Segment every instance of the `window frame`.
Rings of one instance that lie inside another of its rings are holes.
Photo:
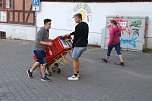
[[[5,0],[4,6],[5,4],[5,10],[12,10],[13,8],[13,4],[14,0],[10,0],[11,2],[10,4],[9,2],[9,7],[11,3],[11,7],[10,8],[6,8],[6,6],[7,2],[6,4],[7,0]]]
[[[3,12],[7,13],[6,14],[6,21],[1,21],[1,13],[0,16],[0,23],[7,23],[8,21],[8,11],[6,10],[0,10],[0,13]]]
[[[0,9],[3,9],[4,1],[3,3],[4,0],[1,1],[2,7],[0,7]]]
[[[14,0],[9,0],[12,2],[8,5],[10,6],[11,3],[11,7],[10,8],[6,8],[6,1],[8,0],[2,0],[2,7],[0,7],[0,10],[13,10],[13,5],[14,7],[13,3],[14,5]]]

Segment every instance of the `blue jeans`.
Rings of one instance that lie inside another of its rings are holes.
[[[72,59],[77,59],[82,55],[83,51],[86,51],[87,49],[87,47],[74,47],[72,54]]]
[[[112,50],[115,46],[115,49],[118,55],[121,55],[121,51],[120,53],[121,50],[120,46],[120,42],[119,44],[113,45],[108,46],[107,56],[110,56]]]
[[[34,50],[34,53],[37,59],[37,63],[38,62],[43,65],[44,64],[46,64],[46,53],[44,51],[40,50]]]

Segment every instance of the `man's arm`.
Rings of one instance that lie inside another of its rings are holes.
[[[76,26],[75,31],[69,34],[72,35],[79,34],[83,29],[80,25],[78,26]]]
[[[48,39],[49,42],[53,41],[53,39]]]
[[[48,46],[52,46],[54,44],[51,42],[47,42],[43,41],[43,37],[44,33],[43,31],[39,31],[37,35],[37,39],[40,44],[43,45]]]
[[[51,42],[40,41],[39,43],[46,46],[52,46],[54,44]]]

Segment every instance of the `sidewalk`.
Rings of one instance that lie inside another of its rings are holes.
[[[115,63],[119,63],[119,60],[116,55],[114,50],[113,54],[112,52],[111,60],[108,64],[100,62],[97,58],[105,55],[106,51],[99,48],[89,48],[82,56],[80,64],[80,81],[67,81],[67,77],[72,75],[72,66],[70,62],[65,66],[60,65],[61,70],[60,74],[56,73],[52,73],[52,82],[41,82],[40,77],[39,69],[36,70],[33,75],[34,77],[32,80],[27,77],[26,71],[29,67],[33,65],[33,57],[32,49],[33,43],[29,41],[14,40],[10,40],[0,39],[0,101],[152,101],[152,54],[148,54],[139,52],[133,52],[123,51],[126,66],[124,67],[114,64]]]

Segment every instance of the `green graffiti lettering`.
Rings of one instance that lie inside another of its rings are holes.
[[[138,28],[140,28],[142,24],[143,23],[139,20],[136,20],[132,22],[131,26]]]

